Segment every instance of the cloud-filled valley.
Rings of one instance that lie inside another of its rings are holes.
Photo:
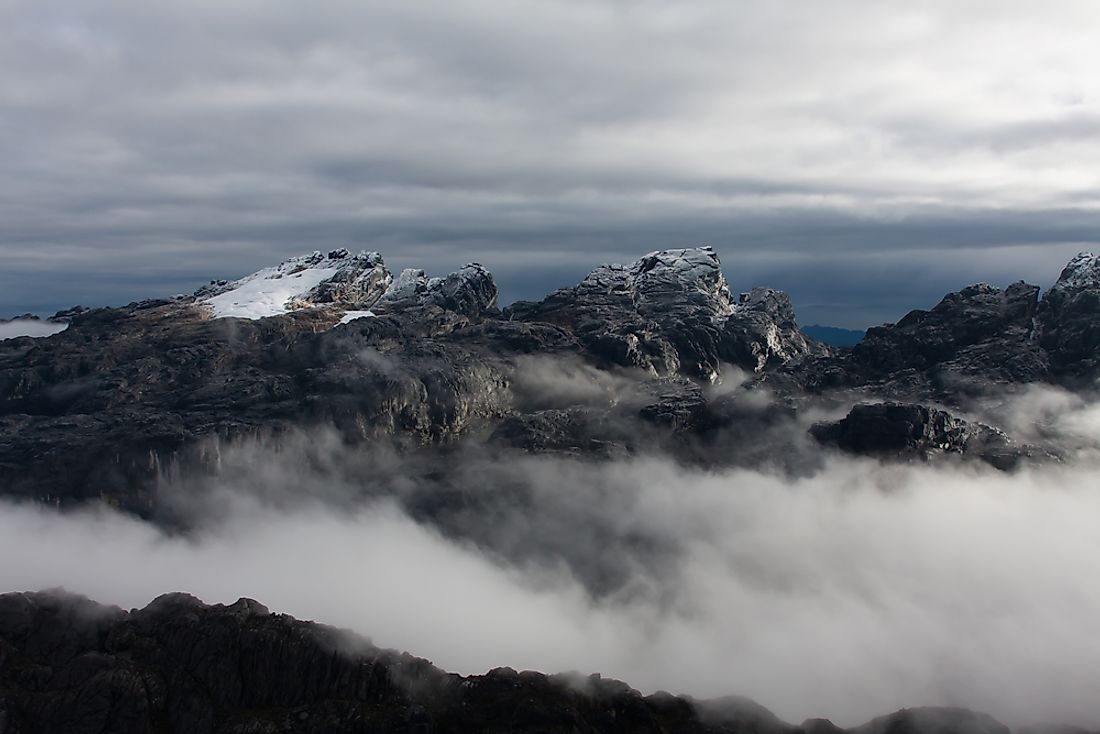
[[[999,407],[1034,426],[1054,407],[1061,409],[1046,429],[1076,440],[1078,448],[1066,462],[1008,474],[964,463],[902,464],[835,458],[800,478],[768,470],[690,468],[660,455],[599,462],[569,457],[459,454],[444,473],[390,453],[351,448],[325,433],[274,442],[250,441],[220,446],[221,469],[211,474],[165,477],[163,491],[179,495],[174,532],[103,507],[62,512],[5,502],[0,511],[0,552],[21,562],[3,566],[0,585],[7,589],[59,586],[122,606],[141,606],[164,590],[187,590],[212,603],[250,595],[283,612],[348,627],[384,646],[415,650],[442,667],[472,674],[505,664],[519,669],[600,671],[642,688],[713,697],[736,692],[753,697],[791,722],[818,715],[849,726],[888,710],[920,704],[973,706],[1016,725],[1051,719],[1091,727],[1100,722],[1093,686],[1100,669],[1100,647],[1093,633],[1100,597],[1094,586],[1100,547],[1094,524],[1100,505],[1096,487],[1097,407],[1055,391],[1036,391]]]

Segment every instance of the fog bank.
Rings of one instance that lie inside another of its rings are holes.
[[[962,467],[886,466],[864,461],[832,461],[815,476],[792,481],[753,471],[692,472],[663,459],[594,463],[532,456],[509,466],[530,482],[523,515],[494,515],[492,533],[539,536],[552,531],[583,555],[610,552],[592,542],[586,522],[564,523],[570,511],[635,542],[638,558],[615,546],[633,577],[615,593],[594,597],[554,553],[511,559],[480,550],[476,535],[453,540],[414,520],[392,500],[339,507],[306,492],[298,503],[274,502],[235,489],[216,504],[219,520],[186,537],[168,535],[148,524],[104,509],[61,514],[32,506],[0,505],[0,552],[14,560],[0,568],[0,587],[6,590],[60,586],[121,606],[141,606],[165,590],[187,590],[210,602],[231,602],[242,595],[258,598],[274,610],[354,629],[384,646],[406,649],[450,670],[473,674],[501,665],[552,671],[575,669],[623,678],[645,692],[662,688],[704,697],[736,693],[753,697],[789,721],[824,715],[845,726],[907,705],[966,705],[1018,724],[1047,719],[1096,727],[1100,722],[1099,678],[1100,558],[1100,498],[1092,465],[1058,466],[1011,475]]]
[[[67,328],[69,324],[29,319],[13,319],[9,321],[0,321],[0,340],[24,336],[37,337],[44,337],[59,333]]]

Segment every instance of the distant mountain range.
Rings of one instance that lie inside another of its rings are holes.
[[[837,327],[818,325],[801,326],[801,331],[819,341],[832,346],[843,347],[853,346],[863,339],[866,332],[862,330],[854,330]]]

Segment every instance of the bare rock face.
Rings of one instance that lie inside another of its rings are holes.
[[[481,264],[473,263],[443,278],[427,278],[423,270],[407,269],[403,271],[384,294],[370,306],[379,313],[396,312],[406,309],[433,306],[469,317],[475,317],[497,306],[497,288],[491,275]]]
[[[1075,381],[1094,381],[1100,371],[1100,257],[1089,253],[1081,253],[1070,261],[1055,284],[1044,296],[1040,304],[1038,318],[1041,331],[1040,343],[1049,355],[1053,373]]]
[[[798,364],[810,357],[823,357],[829,354],[828,348],[803,334],[796,324],[793,306],[787,293],[767,288],[755,288],[741,295],[736,307],[724,324],[721,355],[724,359],[756,373],[761,373],[769,369]]]
[[[614,365],[642,368],[656,375],[680,374],[712,380],[718,378],[722,362],[730,362],[754,371],[800,359],[812,353],[823,354],[828,350],[797,331],[789,298],[777,291],[757,289],[733,301],[717,255],[711,247],[658,251],[628,265],[606,265],[594,270],[576,287],[559,290],[539,303],[516,303],[505,313],[515,321],[545,321],[565,326],[576,332],[590,352]]]
[[[1004,432],[990,426],[965,420],[944,411],[917,404],[881,403],[856,405],[841,421],[815,424],[810,433],[821,443],[835,446],[848,453],[871,456],[926,460],[941,455],[971,456],[1002,469],[1010,469],[1027,460],[1051,460],[1053,456],[1036,448],[1017,444]]]
[[[895,325],[870,329],[865,339],[853,349],[853,356],[859,368],[868,376],[888,375],[903,370],[925,371],[933,381],[945,383],[956,377],[975,376],[994,381],[1029,382],[1043,380],[1048,374],[1046,360],[1034,338],[1033,320],[1037,307],[1038,287],[1019,282],[1003,290],[986,284],[979,284],[948,295],[930,311],[912,311]]]
[[[356,309],[368,308],[382,296],[392,280],[379,254],[374,252],[365,252],[352,256],[345,248],[328,252],[327,260],[337,263],[336,273],[312,288],[301,301],[301,307],[327,303],[344,305]]]

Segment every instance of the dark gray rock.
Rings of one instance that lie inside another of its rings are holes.
[[[1052,371],[1058,376],[1073,382],[1094,383],[1100,373],[1100,258],[1090,253],[1083,253],[1072,259],[1061,274],[1057,282],[1044,296],[1039,308],[1038,321],[1041,331],[1040,344],[1049,355]]]
[[[768,289],[756,289],[733,301],[717,255],[711,247],[654,252],[629,265],[608,265],[595,269],[576,287],[559,290],[538,303],[520,302],[505,310],[506,317],[522,321],[542,321],[562,325],[575,333],[589,352],[610,364],[644,369],[656,375],[680,374],[711,380],[719,376],[722,362],[731,362],[754,372],[816,354],[824,354],[829,350],[801,333],[794,322],[793,310],[787,295]]]
[[[972,456],[1001,469],[1015,468],[1021,461],[1054,459],[1052,455],[1030,446],[1019,445],[1003,432],[990,426],[965,420],[944,411],[917,404],[881,403],[856,405],[841,421],[817,424],[811,428],[811,434],[821,443],[835,446],[848,453],[871,456],[926,460],[939,455]]]
[[[407,269],[400,274],[388,291],[372,304],[372,309],[379,313],[395,312],[432,306],[471,318],[477,318],[484,312],[496,308],[497,288],[491,275],[481,264],[473,263],[443,278],[428,278],[423,270]]]
[[[251,732],[283,734],[333,734],[369,732],[452,734],[474,731],[662,734],[1007,734],[1009,729],[989,715],[958,708],[907,708],[844,731],[824,719],[812,719],[795,728],[758,703],[738,695],[700,701],[661,691],[645,697],[622,681],[573,673],[553,675],[498,667],[483,675],[461,676],[441,671],[422,658],[379,647],[349,632],[272,613],[256,601],[244,598],[231,605],[207,605],[187,594],[165,594],[142,609],[127,612],[60,591],[0,594],[0,730],[5,734],[220,734]],[[1027,732],[1083,732],[1072,727],[1046,725]]]
[[[794,308],[787,293],[767,288],[755,288],[740,296],[737,306],[724,325],[719,355],[722,359],[757,373],[783,366],[799,364],[808,358],[829,356],[830,348],[802,333],[795,321]]]
[[[916,374],[932,394],[952,394],[965,389],[968,383],[977,382],[980,389],[995,384],[1039,382],[1049,378],[1048,359],[1039,346],[1034,326],[1039,288],[1020,282],[1003,290],[981,283],[948,295],[930,311],[912,311],[896,324],[869,329],[863,340],[851,350],[849,363],[854,383],[892,383],[904,386],[907,374]]]
[[[767,710],[742,698],[736,708],[720,701],[712,705],[675,697],[656,703],[621,682],[594,676],[551,676],[502,668],[480,676],[463,677],[442,672],[424,660],[378,647],[347,632],[270,613],[261,604],[245,598],[229,606],[208,606],[184,593],[161,596],[143,609],[127,613],[60,592],[0,594],[0,711],[6,734],[116,733],[151,734],[221,734],[231,732],[452,732],[483,731],[540,732],[771,732],[779,721]]]

